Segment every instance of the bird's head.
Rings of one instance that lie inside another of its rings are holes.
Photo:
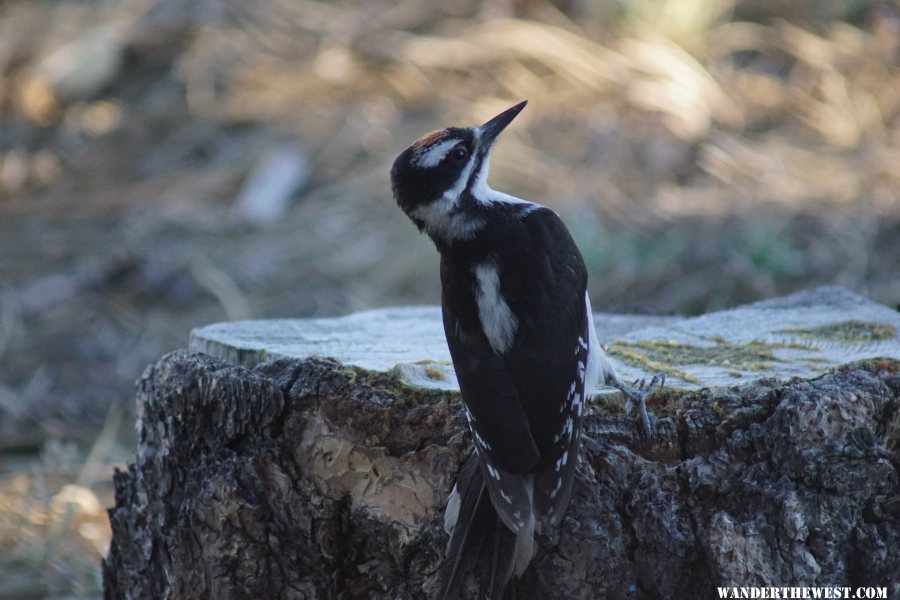
[[[400,154],[394,162],[391,172],[393,194],[400,208],[422,229],[427,230],[430,235],[465,236],[473,222],[461,215],[463,198],[469,197],[477,201],[489,190],[486,183],[489,167],[490,152],[500,133],[526,105],[526,100],[501,113],[480,126],[463,128],[452,127],[427,133]]]

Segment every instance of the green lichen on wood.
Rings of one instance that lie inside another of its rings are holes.
[[[718,335],[706,336],[699,336],[700,338],[710,342],[719,343],[727,343],[727,340],[723,337]]]
[[[650,371],[656,371],[694,383],[700,383],[697,378],[673,366],[676,365],[698,365],[725,368],[732,377],[741,377],[744,371],[761,371],[772,370],[774,362],[780,362],[773,351],[780,348],[810,349],[809,345],[778,343],[769,343],[758,339],[745,344],[730,343],[717,335],[715,338],[704,338],[714,344],[701,346],[666,340],[643,340],[632,342],[617,340],[611,343],[608,349],[609,354],[632,366]]]
[[[675,368],[669,363],[663,362],[637,350],[645,342],[630,343],[618,340],[611,343],[607,349],[608,354],[617,358],[626,363],[649,372],[659,372],[669,376],[673,376],[688,382],[700,384],[698,379],[681,370]]]
[[[850,320],[807,328],[787,328],[774,331],[773,333],[793,334],[808,338],[831,341],[841,343],[854,343],[858,344],[889,339],[896,337],[896,328],[891,324]]]
[[[432,367],[426,367],[424,371],[426,377],[433,380],[444,381],[446,380],[446,376],[442,370]]]
[[[423,372],[426,378],[435,381],[447,381],[446,368],[452,365],[451,361],[443,360],[424,359],[413,363],[424,367]]]
[[[353,385],[367,387],[381,393],[386,401],[397,408],[404,410],[411,406],[439,406],[443,404],[450,405],[459,403],[459,391],[432,389],[409,384],[400,368],[396,366],[384,372],[373,371],[354,366],[343,366],[346,371],[352,371],[352,376]],[[439,373],[442,378],[447,376],[437,368],[427,368],[426,371],[433,370]],[[434,363],[438,361],[428,361]]]

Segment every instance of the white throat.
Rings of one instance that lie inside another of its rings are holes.
[[[490,205],[498,203],[517,204],[529,205],[534,208],[538,208],[537,204],[491,189],[487,182],[489,172],[491,151],[489,151],[482,161],[480,169],[471,188],[471,192],[476,201],[483,205]],[[531,210],[530,208],[525,214]]]

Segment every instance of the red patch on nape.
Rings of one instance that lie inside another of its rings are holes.
[[[442,130],[437,130],[427,133],[414,142],[412,146],[417,153],[431,146],[447,137],[448,133],[446,129],[440,129]]]

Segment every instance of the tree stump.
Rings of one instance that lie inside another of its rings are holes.
[[[900,593],[900,314],[840,290],[825,288],[740,309],[687,320],[651,322],[651,327],[621,332],[619,341],[621,368],[639,370],[642,359],[687,376],[653,396],[654,438],[642,445],[633,423],[614,402],[599,402],[585,420],[585,438],[573,497],[558,541],[545,540],[530,569],[510,586],[509,598],[713,598],[720,586],[873,586]],[[333,322],[294,322],[295,330],[278,327],[283,336],[307,337],[307,351],[285,344],[253,349],[247,324],[228,324],[194,332],[192,344],[245,364],[239,366],[197,351],[176,351],[146,370],[137,388],[139,442],[135,463],[115,476],[116,505],[110,512],[114,540],[103,569],[105,598],[243,599],[248,598],[427,598],[447,540],[441,514],[457,471],[471,448],[458,398],[438,345],[432,355],[422,330],[404,324],[385,343],[402,346],[403,334],[415,336],[418,350],[398,361],[346,354],[338,341],[333,358],[315,357],[330,332],[340,339],[347,323]],[[411,309],[392,309],[390,321],[430,318]],[[739,385],[721,383],[729,371],[742,374]],[[835,355],[856,359],[848,364],[812,358]],[[222,341],[229,327],[240,341]],[[801,368],[817,371],[785,380]],[[611,319],[598,314],[598,328]]]

